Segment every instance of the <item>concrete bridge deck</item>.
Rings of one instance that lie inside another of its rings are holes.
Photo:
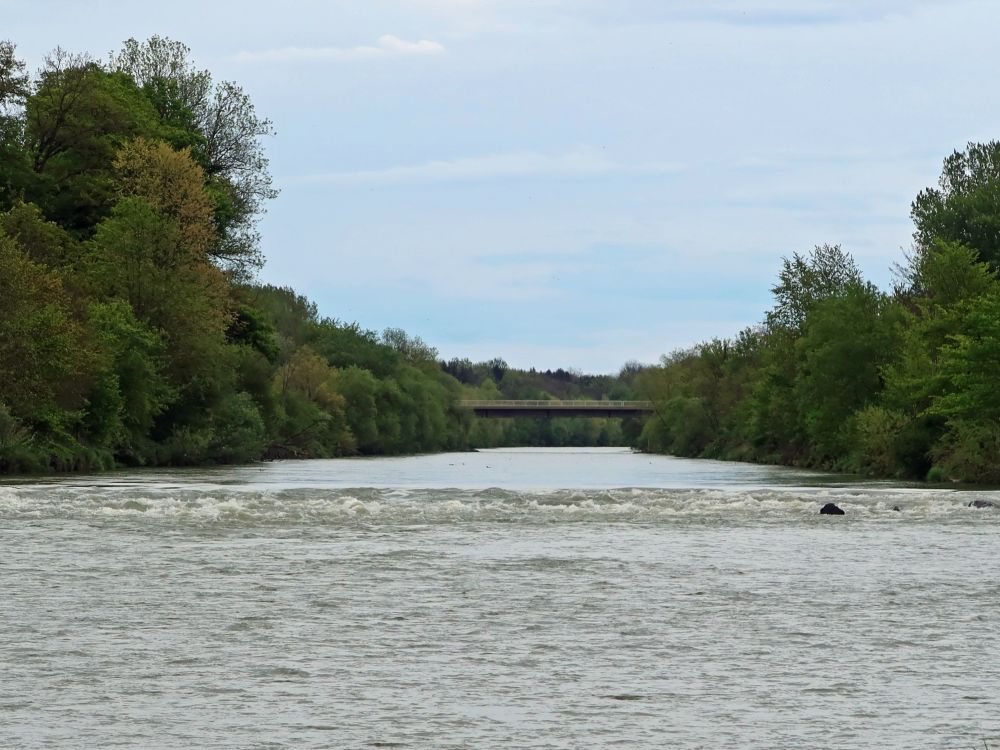
[[[550,400],[463,400],[458,402],[461,407],[470,409],[478,416],[488,418],[534,417],[593,417],[616,418],[643,416],[653,412],[653,403],[648,401]]]

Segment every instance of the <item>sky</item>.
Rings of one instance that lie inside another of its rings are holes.
[[[285,2],[178,0],[150,5],[129,0],[0,0],[0,38],[9,38],[33,70],[55,46],[104,58],[126,39],[163,35],[186,43],[196,64],[243,87],[277,131],[265,144],[278,195],[261,222],[264,282],[293,288],[316,302],[322,315],[376,330],[398,326],[436,348],[442,358],[503,359],[515,367],[613,373],[629,360],[653,364],[663,355],[761,322],[783,259],[825,243],[843,245],[871,281],[886,289],[912,238],[909,204],[921,189],[936,184],[944,157],[969,143],[1000,138],[998,2],[952,0],[289,0]]]

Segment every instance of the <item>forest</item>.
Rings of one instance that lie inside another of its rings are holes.
[[[521,421],[484,424],[457,406],[460,398],[498,396],[548,398],[578,393],[595,398],[624,394],[617,378],[591,378],[561,371],[548,374],[515,371],[504,363],[438,362],[436,350],[398,328],[377,332],[320,315],[315,305],[293,291],[256,282],[262,262],[256,225],[266,203],[275,197],[263,143],[273,130],[238,84],[218,81],[192,63],[188,47],[176,41],[155,37],[143,42],[131,39],[105,61],[56,49],[31,76],[12,42],[0,42],[0,473],[239,462],[263,459],[425,452],[511,444],[621,444],[622,425],[592,420]]]
[[[773,289],[774,305],[759,325],[664,356],[655,367],[628,362],[617,375],[592,376],[572,371],[516,370],[502,361],[439,360],[435,349],[399,328],[377,332],[326,316],[295,290],[260,283],[259,217],[275,194],[263,145],[274,130],[241,88],[194,66],[186,45],[154,36],[143,42],[131,39],[105,61],[56,49],[32,76],[11,42],[0,41],[0,473],[241,462],[263,459],[395,454],[514,445],[623,445],[678,455],[792,464],[874,475],[941,481],[1000,482],[1000,284],[1000,143],[972,144],[946,157],[939,185],[922,190],[913,202],[914,245],[898,264],[894,289],[884,292],[863,278],[851,254],[834,244],[784,258]],[[478,420],[458,405],[463,398],[651,399],[657,414],[648,420]]]

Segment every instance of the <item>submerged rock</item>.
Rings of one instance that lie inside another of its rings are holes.
[[[833,503],[828,503],[820,509],[820,514],[829,515],[845,515],[845,511]]]
[[[969,502],[967,507],[980,508],[990,508],[995,507],[995,503],[993,501],[983,500],[976,500]]]
[[[901,512],[901,510],[900,506],[896,505],[894,505],[892,509],[892,511],[899,512]]]

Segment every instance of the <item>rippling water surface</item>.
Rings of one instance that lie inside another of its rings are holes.
[[[777,468],[668,458],[605,450],[515,450],[392,459],[286,462],[230,469],[142,472],[0,484],[0,748],[605,748],[962,748],[1000,746],[1000,579],[997,572],[1000,508],[969,508],[970,499],[1000,501],[1000,494],[907,488],[884,483],[850,484],[832,477]],[[818,508],[833,500],[848,512],[844,517],[819,516]]]

